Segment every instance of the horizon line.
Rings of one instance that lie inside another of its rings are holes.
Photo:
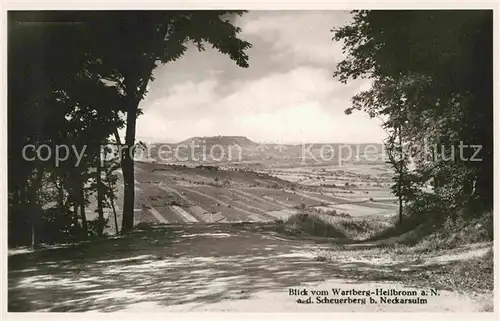
[[[143,137],[137,137],[136,142],[142,141],[151,144],[179,144],[185,141],[198,138],[199,139],[207,138],[228,137],[234,138],[236,137],[241,138],[245,138],[256,144],[275,145],[290,145],[313,144],[347,144],[351,145],[370,144],[384,144],[384,141],[376,142],[375,141],[369,142],[368,141],[362,142],[350,142],[316,141],[301,142],[293,141],[257,141],[252,139],[247,136],[239,135],[215,135],[211,136],[192,136],[188,138],[184,139],[176,140],[167,138],[163,142],[156,139]]]

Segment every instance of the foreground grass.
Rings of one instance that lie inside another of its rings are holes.
[[[372,278],[400,281],[413,286],[430,287],[461,292],[488,292],[493,291],[494,281],[494,274],[493,251],[491,243],[480,243],[476,248],[471,246],[457,248],[453,251],[447,250],[439,250],[424,253],[414,247],[406,246],[378,246],[366,249],[357,247],[341,246],[318,253],[318,259],[324,261],[348,261],[360,263],[364,263],[370,271]],[[360,274],[357,269],[351,271],[354,278]],[[362,273],[359,277],[366,277]],[[350,271],[342,271],[347,274]]]
[[[441,250],[447,250],[470,244],[482,242],[493,242],[493,212],[486,212],[478,217],[472,218],[466,220],[462,218],[441,220],[432,217],[414,216],[405,217],[401,225],[397,220],[393,220],[388,228],[382,229],[376,232],[366,241],[382,244],[395,244],[413,246],[417,251],[430,252]]]
[[[379,219],[359,218],[331,215],[324,215],[313,212],[304,212],[290,217],[286,220],[279,220],[275,222],[275,229],[279,232],[290,236],[330,238],[337,244],[357,242],[367,239],[376,232],[388,227],[389,222]]]
[[[278,232],[289,236],[329,238],[334,244],[363,243],[375,244],[382,246],[395,246],[402,245],[412,247],[412,251],[430,252],[451,249],[469,244],[493,241],[493,218],[492,213],[486,213],[477,218],[466,220],[461,219],[440,221],[417,216],[405,217],[401,225],[396,218],[380,218],[352,217],[341,215],[327,215],[307,210],[297,214],[293,215],[286,220],[276,220],[272,227]]]
[[[328,238],[333,245],[332,249],[318,253],[317,261],[353,261],[366,263],[375,279],[397,280],[413,285],[436,287],[456,291],[493,291],[494,275],[492,235],[488,230],[488,214],[477,219],[466,222],[445,222],[440,225],[430,222],[410,220],[403,226],[386,221],[373,219],[349,218],[302,213],[295,215],[284,221],[277,221],[275,227],[278,232],[288,235],[306,238],[311,237]],[[352,277],[366,277],[366,274],[359,273],[357,265],[352,271],[338,271],[342,276],[346,273]],[[469,255],[474,253],[482,255]]]

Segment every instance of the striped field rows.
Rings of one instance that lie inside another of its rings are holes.
[[[163,199],[162,195],[175,196],[182,204],[173,203],[155,204],[145,204],[142,209],[135,209],[142,213],[142,220],[161,224],[178,223],[204,223],[227,222],[267,222],[279,219],[285,219],[298,212],[295,208],[302,202],[305,202],[307,206],[324,206],[359,216],[368,215],[384,215],[391,212],[394,208],[394,204],[369,202],[368,200],[355,201],[331,195],[302,191],[280,191],[269,189],[264,190],[254,189],[236,189],[198,188],[190,186],[178,186],[172,187],[162,183],[149,185],[146,190],[157,189],[157,198]],[[136,181],[136,193],[141,194],[145,193],[145,186]]]

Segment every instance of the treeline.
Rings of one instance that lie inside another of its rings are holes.
[[[93,234],[101,236],[107,223],[104,213],[106,209],[113,209],[115,231],[127,232],[133,228],[134,186],[133,150],[137,145],[135,139],[136,118],[142,113],[138,103],[147,95],[147,83],[153,80],[152,74],[156,66],[178,60],[186,51],[190,42],[199,50],[204,50],[207,44],[229,57],[241,67],[248,67],[246,51],[251,45],[237,37],[240,30],[231,23],[235,16],[244,12],[218,11],[179,11],[25,12],[10,11],[8,15],[8,176],[9,207],[8,216],[9,245],[34,245],[83,239]],[[114,204],[117,179],[116,171],[120,167],[123,173],[124,195],[122,225],[118,226]],[[87,221],[87,211],[94,200],[98,220]],[[103,148],[103,146],[119,147],[119,155],[109,156],[118,149]],[[126,133],[122,140],[117,133],[123,127]],[[65,161],[56,161],[56,155]]]
[[[362,78],[371,82],[371,88],[356,95],[352,100],[352,107],[346,110],[347,115],[354,110],[366,111],[370,116],[382,118],[388,134],[386,145],[389,162],[395,171],[393,191],[400,199],[400,221],[403,221],[403,208],[407,209],[409,214],[425,215],[429,218],[467,218],[476,217],[492,211],[493,203],[493,10],[446,10],[426,11],[354,11],[354,18],[350,24],[334,30],[334,41],[343,41],[346,58],[338,64],[334,76],[344,82]],[[422,187],[432,185],[432,192]]]

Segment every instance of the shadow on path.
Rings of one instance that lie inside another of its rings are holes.
[[[8,308],[9,312],[22,311],[80,312],[87,311],[119,311],[131,304],[154,301],[157,305],[166,306],[189,303],[202,305],[229,300],[241,300],[250,298],[255,292],[276,290],[286,292],[288,288],[337,277],[364,283],[379,281],[401,281],[408,275],[401,264],[376,265],[358,262],[322,262],[317,260],[316,252],[327,245],[321,245],[309,240],[290,239],[252,225],[215,224],[211,225],[190,225],[164,227],[148,231],[136,232],[118,239],[101,240],[67,248],[9,256],[9,282]],[[438,265],[425,267],[431,273],[439,269]]]

